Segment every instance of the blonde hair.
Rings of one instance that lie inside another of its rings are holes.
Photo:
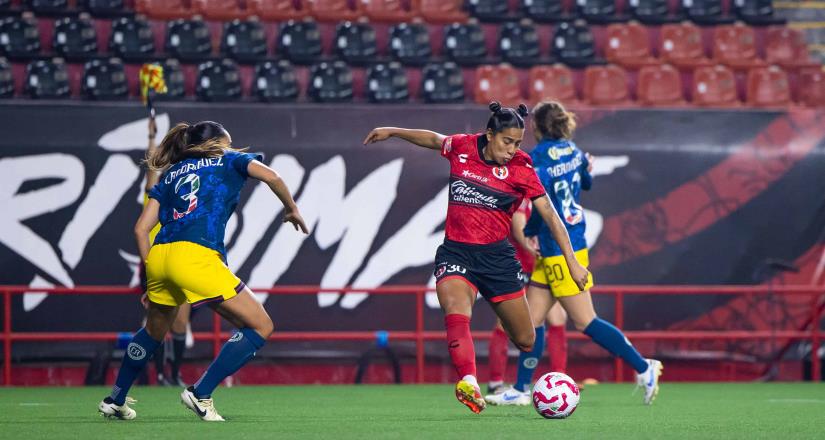
[[[576,128],[576,117],[574,113],[567,111],[561,103],[556,101],[544,101],[539,103],[534,107],[533,112],[534,122],[539,131],[544,138],[559,139],[571,139]]]
[[[219,123],[208,121],[203,121],[195,124],[189,124],[185,122],[178,123],[169,131],[156,149],[147,155],[145,162],[148,168],[153,171],[162,172],[171,165],[187,158],[220,157],[227,151],[242,151],[246,149],[236,149],[231,146],[230,139],[225,129]],[[192,140],[201,141],[193,144]]]

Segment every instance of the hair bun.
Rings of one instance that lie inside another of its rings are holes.
[[[494,113],[498,113],[501,109],[502,108],[501,104],[497,101],[494,101],[489,104],[489,109]]]
[[[529,111],[527,106],[523,103],[520,103],[517,108],[517,112],[520,116],[525,117],[529,114]]]

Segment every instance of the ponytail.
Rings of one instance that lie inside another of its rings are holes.
[[[196,157],[221,157],[225,151],[242,151],[246,149],[236,149],[231,147],[230,138],[228,133],[220,123],[209,121],[202,121],[195,124],[189,124],[185,122],[178,123],[167,133],[157,149],[146,157],[145,163],[151,171],[161,172],[171,165],[187,158]]]

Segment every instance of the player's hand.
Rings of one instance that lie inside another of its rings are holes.
[[[377,142],[383,141],[391,137],[393,131],[389,128],[382,128],[374,128],[367,136],[363,142],[364,145],[366,145]]]
[[[568,262],[569,269],[571,276],[576,284],[580,291],[584,291],[586,287],[589,275],[589,271],[584,267],[577,261],[573,260],[572,262]]]
[[[157,131],[157,125],[154,117],[153,116],[149,118],[148,123],[148,132],[149,138],[153,139],[156,137]]]
[[[308,235],[309,231],[305,224],[304,220],[297,209],[288,209],[285,213],[283,221],[285,223],[292,223],[296,231],[300,231]]]
[[[592,154],[588,153],[584,153],[588,161],[588,164],[587,171],[592,174],[595,158]]]

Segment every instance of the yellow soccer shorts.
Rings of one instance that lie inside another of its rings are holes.
[[[581,292],[570,275],[568,267],[563,256],[558,256],[546,257],[537,261],[530,280],[530,284],[550,289],[554,297],[572,296]],[[578,262],[583,266],[587,268],[589,264],[588,248],[584,248],[574,253]],[[585,290],[592,288],[594,284],[592,274],[589,274]]]
[[[195,306],[211,303],[216,303],[230,299],[245,288],[245,284],[226,266],[219,252],[195,243],[182,241],[173,243],[157,244],[151,247],[146,263],[147,289],[148,299],[156,304],[175,306],[188,302]]]

